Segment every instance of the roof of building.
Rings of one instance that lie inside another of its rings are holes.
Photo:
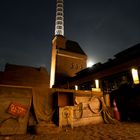
[[[115,55],[113,55],[117,58],[122,58],[120,59],[125,58],[135,57],[139,56],[139,53],[137,52],[140,52],[140,43],[139,43],[131,47],[129,47],[129,48],[124,50],[120,52]]]
[[[60,41],[59,44],[60,42],[59,46],[57,43],[58,46],[57,47],[58,49],[67,51],[80,54],[85,55],[86,55],[82,48],[81,47],[76,41],[68,40],[67,40],[65,36],[59,35],[55,35],[54,39],[58,39]],[[63,46],[62,48],[62,42],[65,43],[65,47]]]
[[[5,69],[5,70],[2,74],[1,73],[2,77],[0,80],[0,84],[5,84],[18,85],[27,86],[44,85],[49,86],[49,75],[46,69],[42,67],[38,68],[36,68],[28,66],[23,66],[10,64],[6,64]]]
[[[108,59],[108,61],[102,64],[103,63],[98,63],[94,65],[90,68],[88,68],[84,69],[77,73],[75,77],[69,79],[72,80],[76,79],[87,76],[88,75],[94,74],[98,72],[103,71],[107,69],[111,69],[109,68],[114,67],[123,63],[130,62],[128,61],[134,60],[138,58],[140,58],[140,44],[137,44],[123,51],[116,54],[114,59]]]
[[[69,40],[67,40],[66,43],[66,50],[71,52],[78,53],[83,55],[87,55],[85,53],[77,42]]]

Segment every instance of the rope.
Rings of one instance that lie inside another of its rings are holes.
[[[91,98],[89,104],[88,102],[88,107],[92,113],[96,114],[100,114],[102,111],[102,109],[101,106],[99,111],[94,111],[96,110],[92,109],[91,104],[93,101],[93,100],[97,98],[101,104],[101,99],[98,97],[94,96],[92,97]]]
[[[101,97],[102,109],[102,115],[104,122],[110,124],[110,123],[115,124],[113,123],[117,123],[120,121],[118,121],[111,116],[113,115],[111,115],[109,110],[106,105],[104,101],[104,99],[105,98]]]
[[[83,103],[79,103],[79,105],[78,103],[76,107],[75,105],[74,113],[74,117],[75,119],[79,119],[82,118],[83,114]],[[79,112],[80,113],[79,117],[76,112]]]
[[[17,134],[18,129],[19,131],[19,126],[20,126],[18,118],[12,117],[10,117],[5,119],[1,121],[0,122],[0,127],[2,127],[6,121],[10,120],[11,119],[16,121],[16,125],[17,124],[19,125],[15,127],[16,126],[13,126],[13,130],[14,134]]]
[[[99,114],[102,113],[102,116],[105,123],[118,123],[118,121],[113,118],[111,114],[104,101],[104,98],[103,97],[93,96],[88,100],[90,101],[86,102],[87,105],[90,111],[95,114]],[[85,103],[77,103],[76,99],[75,98],[75,103],[76,105],[74,111],[74,118],[79,119],[81,119],[83,115],[83,104]],[[99,110],[97,111],[91,107],[91,103],[95,102],[93,100],[97,98],[99,100],[100,104],[101,105]],[[79,112],[80,113],[79,117],[76,112]]]

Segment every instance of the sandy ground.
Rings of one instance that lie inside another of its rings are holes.
[[[29,135],[31,134],[23,135],[4,136],[0,136],[0,140],[140,140],[140,123],[136,123],[128,122],[127,123],[111,124],[102,124],[90,125],[73,128],[73,130],[69,128],[65,128],[61,129],[59,133],[57,133],[53,132],[48,134],[42,135]]]

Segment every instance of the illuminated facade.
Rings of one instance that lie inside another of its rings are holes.
[[[72,41],[68,40],[67,41],[65,37],[59,35],[60,36],[56,35],[58,36],[55,36],[52,42],[52,53],[51,70],[50,86],[51,88],[54,84],[56,85],[60,85],[58,84],[63,83],[69,78],[75,76],[77,72],[81,71],[82,69],[86,68],[87,57],[86,55],[77,42]]]

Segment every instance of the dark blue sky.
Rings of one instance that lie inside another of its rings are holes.
[[[109,58],[113,58],[113,55],[123,50],[140,42],[140,1],[138,0],[76,0],[65,0],[64,4],[65,6],[65,35],[67,39],[77,41],[88,56],[92,61],[97,62],[105,62]],[[49,72],[50,67],[51,53],[51,42],[53,38],[54,34],[55,12],[55,0],[3,0],[0,4],[0,71],[6,63],[33,66],[37,67],[42,66],[46,66]]]

